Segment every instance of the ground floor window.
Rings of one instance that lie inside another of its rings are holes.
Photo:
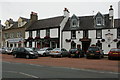
[[[32,42],[30,40],[29,45],[29,47],[32,47]]]
[[[73,40],[71,43],[71,49],[76,48],[76,44]]]
[[[52,48],[56,48],[56,43],[55,42],[51,42],[51,46]]]
[[[10,47],[13,47],[13,44],[10,44]]]
[[[120,48],[120,40],[117,44],[117,48]]]
[[[18,47],[21,47],[21,43],[20,44],[19,42]]]
[[[96,46],[97,46],[102,49],[102,44],[99,39],[96,44]]]

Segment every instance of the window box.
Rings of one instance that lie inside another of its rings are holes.
[[[105,42],[105,39],[102,39],[101,42]]]
[[[67,42],[71,42],[71,39],[66,39],[65,41]]]
[[[116,42],[119,40],[117,39],[112,40],[115,42]]]

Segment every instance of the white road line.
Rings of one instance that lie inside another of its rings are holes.
[[[91,72],[102,73],[115,74],[120,74],[120,73],[116,72],[104,71],[93,70],[87,69],[82,69],[74,68],[64,67],[60,67],[48,66],[51,68],[61,68],[65,69],[78,70],[86,71]],[[29,65],[41,67],[44,67],[44,65],[31,64],[27,64]],[[3,61],[3,62],[8,63],[15,64],[19,64],[19,63],[14,63],[10,62]],[[20,63],[20,64],[22,64],[24,63]]]
[[[32,75],[26,73],[13,71],[2,71],[4,72],[8,72],[12,73],[21,74],[27,76],[34,78],[39,78],[39,77]]]
[[[18,73],[28,76],[35,78],[39,78],[39,77],[32,75],[21,72]]]

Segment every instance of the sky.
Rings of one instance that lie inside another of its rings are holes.
[[[120,18],[120,16],[118,16],[118,14],[120,10],[118,7],[118,4],[119,0],[110,0],[112,1],[106,0],[100,0],[102,1],[94,0],[90,0],[92,1],[86,0],[83,1],[79,0],[61,0],[57,1],[53,0],[46,0],[42,1],[34,0],[18,0],[20,1],[14,0],[1,0],[0,3],[0,19],[3,26],[5,22],[5,21],[9,19],[10,18],[11,18],[15,21],[17,21],[19,17],[24,17],[30,19],[30,14],[32,11],[38,13],[38,19],[43,19],[52,17],[61,16],[63,15],[63,12],[64,8],[68,8],[71,17],[74,13],[77,16],[86,16],[93,15],[97,14],[98,11],[102,13],[103,14],[108,14],[109,12],[110,5],[112,5],[114,10],[114,18],[117,19],[115,18]]]

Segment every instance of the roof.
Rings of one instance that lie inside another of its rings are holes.
[[[120,17],[119,19],[115,19],[114,22],[115,22],[114,25],[115,28],[120,28]]]
[[[70,25],[70,17],[63,30],[63,31],[76,30],[82,30],[86,29],[87,31],[87,29],[91,30],[92,29],[97,29],[93,26],[95,26],[94,23],[94,17],[96,16],[82,16],[78,17],[79,19],[79,27],[77,28],[71,28]],[[104,16],[105,22],[105,27],[103,28],[109,28],[110,27],[109,20],[109,14],[105,14]]]
[[[29,19],[23,17],[19,17],[24,21],[28,21]]]
[[[57,17],[56,17],[44,19],[39,20],[34,22],[31,26],[26,29],[27,30],[33,30],[44,29],[49,28],[60,27],[60,24],[64,18],[64,16],[59,16]]]

